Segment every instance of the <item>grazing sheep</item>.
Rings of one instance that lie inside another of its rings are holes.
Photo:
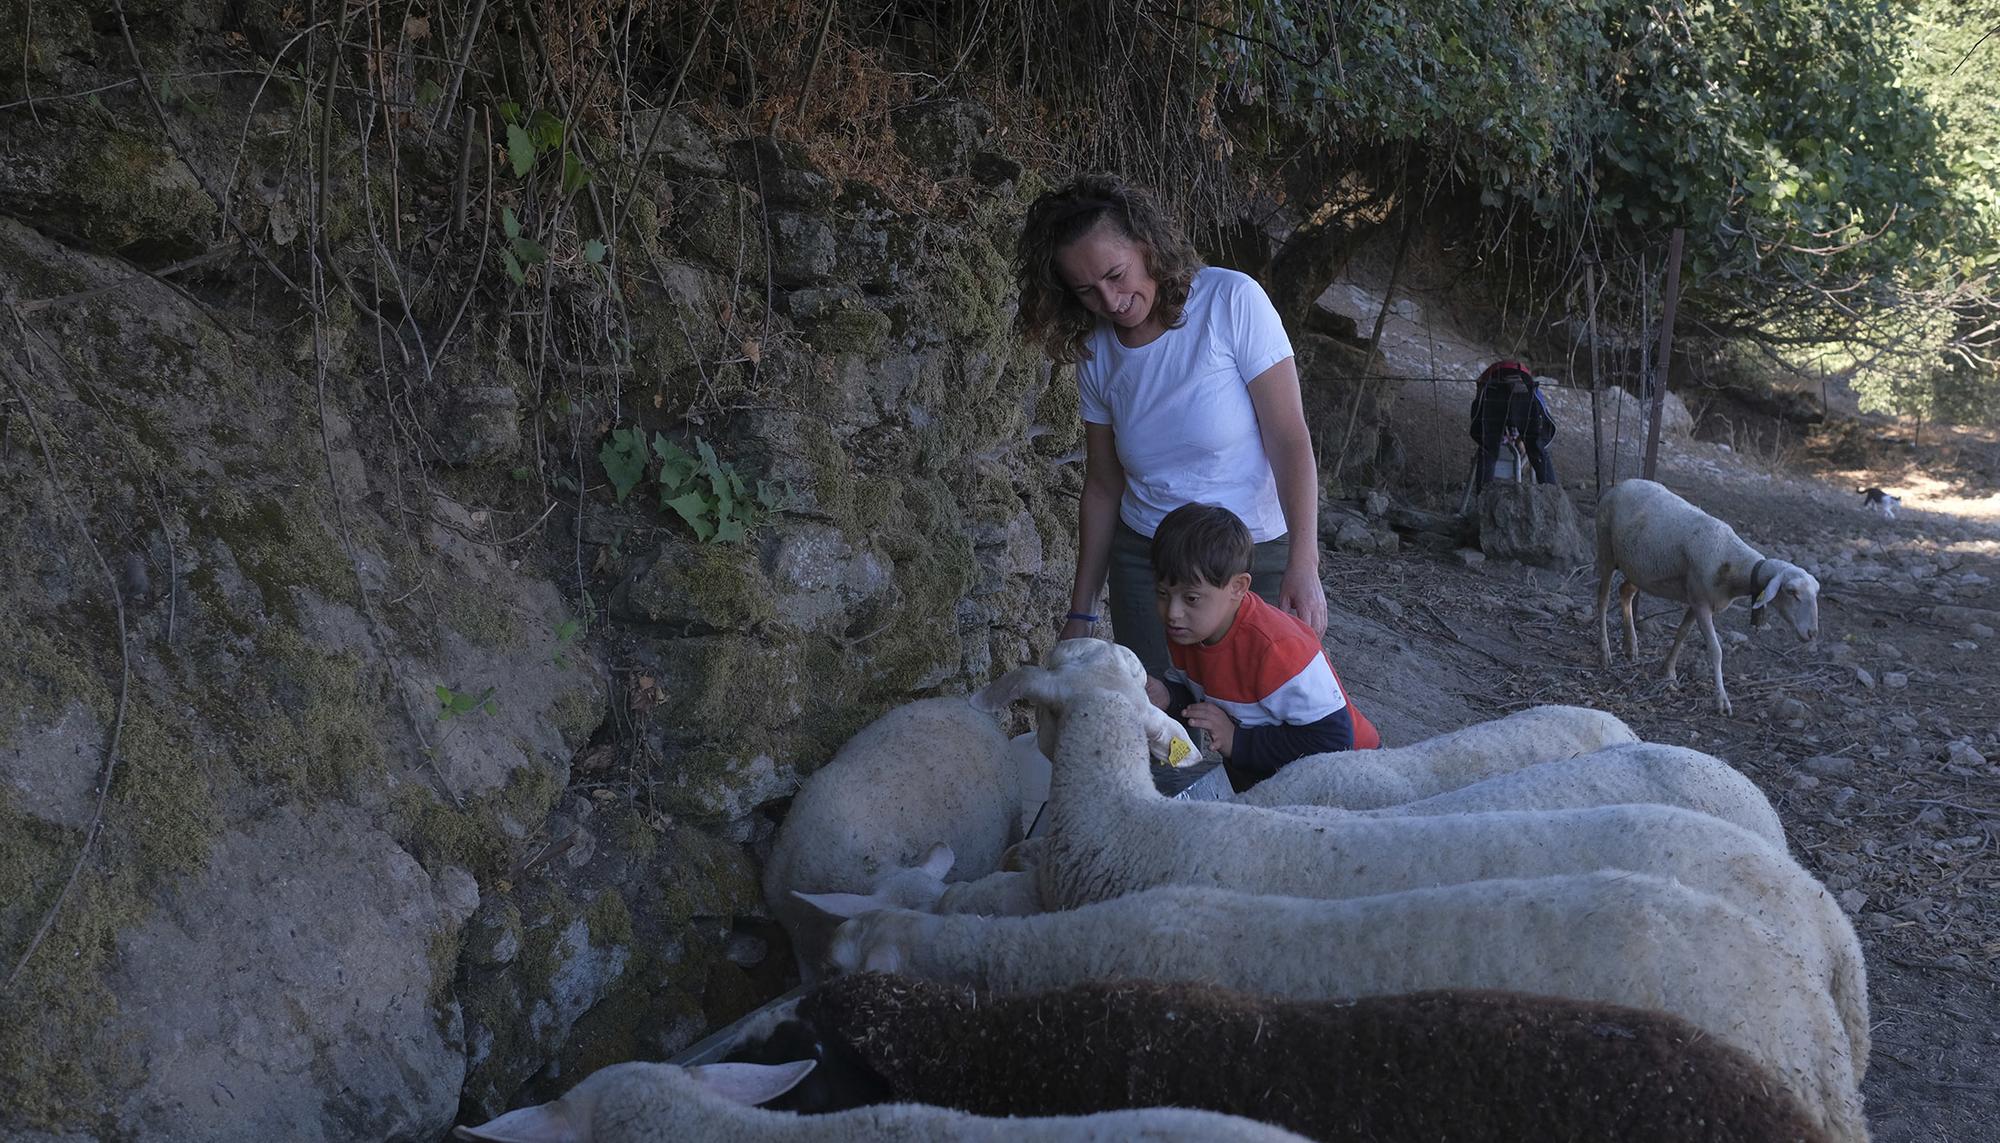
[[[1509,810],[1550,810],[1639,803],[1675,806],[1707,814],[1741,826],[1783,852],[1787,846],[1776,811],[1754,783],[1720,759],[1691,749],[1664,744],[1640,742],[1614,746],[1573,758],[1541,763],[1420,800],[1376,809],[1347,812],[1359,817],[1382,818]]]
[[[1867,1139],[1851,1045],[1821,974],[1801,958],[1794,935],[1671,878],[1606,870],[1558,877],[1476,882],[1345,900],[1267,897],[1187,885],[1154,889],[1071,910],[1011,919],[880,910],[850,921],[837,931],[829,955],[838,969],[896,972],[1003,993],[1035,992],[1095,980],[1190,981],[1282,998],[1347,999],[1442,989],[1492,989],[1622,1005],[1676,1016],[1748,1055],[1800,1099],[1815,1126],[1844,1143]],[[1332,1068],[1325,1082],[1341,1091],[1342,1072]]]
[[[1575,810],[1482,812],[1399,818],[1315,817],[1236,803],[1176,801],[1155,791],[1130,705],[1121,695],[1083,687],[1059,710],[1062,735],[1054,761],[1047,846],[1034,871],[1045,908],[1072,908],[1161,885],[1203,885],[1254,893],[1340,898],[1507,877],[1535,877],[1612,868],[1673,878],[1729,901],[1781,931],[1835,999],[1848,1030],[1857,1067],[1864,1067],[1869,1048],[1865,968],[1851,923],[1823,887],[1779,849],[1738,826],[1711,816],[1668,806],[1622,805]],[[1055,677],[1046,688],[1055,703],[1062,679]]]
[[[1694,622],[1705,634],[1712,659],[1717,712],[1728,715],[1732,708],[1724,685],[1721,645],[1714,626],[1714,615],[1727,609],[1736,597],[1751,596],[1751,624],[1758,627],[1767,606],[1788,622],[1802,642],[1816,638],[1818,580],[1787,561],[1767,558],[1743,541],[1730,526],[1704,512],[1656,482],[1625,479],[1606,492],[1597,504],[1597,611],[1602,665],[1612,666],[1607,611],[1614,569],[1624,575],[1620,596],[1627,658],[1638,659],[1634,599],[1642,591],[1687,605],[1664,665],[1667,683],[1677,686],[1677,659]]]
[[[780,827],[763,875],[766,901],[792,938],[803,979],[816,979],[818,958],[831,931],[823,913],[794,899],[791,891],[882,893],[881,876],[898,867],[916,864],[940,840],[948,844],[962,876],[979,877],[998,868],[1002,852],[1020,837],[1018,775],[1004,735],[991,715],[974,708],[963,698],[934,698],[895,707],[854,735],[827,764],[804,781]]]
[[[1351,1143],[1389,1139],[1508,1143],[1529,1139],[1620,1140],[1626,1143],[1785,1143],[1826,1140],[1795,1097],[1745,1054],[1672,1015],[1609,1004],[1493,991],[1439,991],[1344,1000],[1279,1000],[1188,982],[1094,982],[1026,995],[994,995],[906,976],[866,973],[833,978],[794,1002],[776,1026],[748,1030],[730,1059],[810,1055],[848,1064],[834,1076],[824,1062],[787,1099],[812,1089],[811,1107],[830,1110],[901,1099],[986,1115],[1074,1115],[1166,1103],[1258,1118],[1313,1139]]]
[[[459,1139],[503,1143],[780,1143],[803,1140],[819,1143],[996,1143],[1019,1140],[1047,1143],[1110,1143],[1138,1139],[1175,1143],[1296,1143],[1299,1137],[1274,1126],[1210,1112],[1173,1108],[1116,1111],[1082,1117],[995,1119],[914,1104],[889,1104],[809,1117],[754,1106],[782,1094],[815,1067],[810,1060],[777,1066],[732,1062],[683,1068],[671,1064],[628,1062],[599,1069],[554,1102],[512,1111],[478,1127],[460,1126],[455,1133]]]
[[[1238,801],[1261,806],[1318,805],[1371,810],[1414,801],[1539,763],[1574,757],[1609,746],[1639,741],[1621,720],[1605,712],[1579,707],[1550,705],[1531,708],[1403,747],[1307,756],[1292,763],[1238,797]]]

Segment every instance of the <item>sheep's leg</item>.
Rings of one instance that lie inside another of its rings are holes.
[[[1695,618],[1695,608],[1689,607],[1684,613],[1665,661],[1665,677],[1669,686],[1677,686],[1677,661]]]
[[[1724,685],[1722,648],[1713,621],[1713,612],[1707,608],[1702,608],[1695,612],[1705,633],[1712,661],[1718,713],[1728,715],[1732,713],[1732,707]]]
[[[1612,664],[1607,615],[1612,583],[1611,571],[1607,568],[1600,571],[1596,602],[1596,616],[1600,631],[1600,645],[1601,665],[1608,669]]]
[[[1624,623],[1625,641],[1625,649],[1628,660],[1636,662],[1638,658],[1635,616],[1635,603],[1638,590],[1635,584],[1628,581],[1620,585],[1620,606]]]

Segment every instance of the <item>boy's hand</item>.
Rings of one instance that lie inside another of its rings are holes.
[[[1145,686],[1146,694],[1151,703],[1163,711],[1168,709],[1171,701],[1171,697],[1164,684],[1159,678],[1148,674]]]
[[[1232,753],[1235,724],[1223,710],[1212,703],[1200,702],[1188,706],[1183,713],[1183,720],[1188,727],[1201,729],[1207,732],[1211,745],[1223,758],[1229,758]]]

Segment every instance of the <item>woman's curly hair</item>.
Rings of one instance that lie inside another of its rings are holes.
[[[1110,224],[1142,250],[1148,273],[1158,285],[1154,308],[1168,329],[1180,327],[1192,280],[1202,263],[1190,243],[1147,192],[1128,186],[1113,175],[1084,175],[1037,198],[1027,212],[1017,241],[1014,265],[1020,297],[1014,328],[1023,338],[1041,343],[1051,360],[1066,364],[1089,356],[1088,339],[1097,321],[1056,273],[1056,253],[1104,222]]]

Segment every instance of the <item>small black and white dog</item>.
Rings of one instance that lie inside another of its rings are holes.
[[[1890,494],[1879,488],[1871,487],[1856,492],[1864,498],[1864,507],[1878,511],[1887,519],[1895,519],[1895,507],[1900,504],[1900,497]]]

